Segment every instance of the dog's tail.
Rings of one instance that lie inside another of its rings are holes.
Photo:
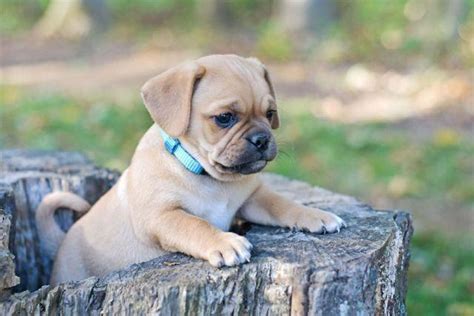
[[[54,192],[45,196],[36,211],[36,220],[40,241],[50,258],[54,258],[61,243],[65,236],[65,232],[59,227],[54,218],[55,211],[59,208],[68,208],[81,213],[87,212],[92,207],[89,203],[81,197],[75,194],[68,192]]]

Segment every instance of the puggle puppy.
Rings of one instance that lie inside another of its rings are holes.
[[[214,267],[238,265],[250,261],[252,245],[246,238],[228,231],[235,217],[259,224],[295,228],[315,233],[338,232],[345,225],[342,219],[329,212],[300,205],[274,192],[260,181],[258,174],[277,154],[277,147],[271,130],[279,127],[280,121],[272,83],[265,67],[256,58],[244,58],[233,55],[211,55],[176,66],[146,82],[140,93],[154,123],[139,142],[129,167],[125,170],[116,184],[91,207],[84,199],[71,193],[57,192],[47,195],[36,212],[39,235],[45,248],[55,259],[51,284],[97,276],[101,276],[134,263],[144,262],[168,252],[180,252],[207,261]],[[52,215],[58,207],[66,207],[81,212],[89,211],[76,222],[66,234],[56,224]]]

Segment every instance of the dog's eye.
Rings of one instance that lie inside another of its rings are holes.
[[[235,115],[229,112],[225,112],[227,113],[223,113],[216,116],[214,118],[216,125],[217,125],[222,128],[227,128],[233,125],[236,121],[237,120]]]
[[[271,118],[272,120],[274,113],[277,111],[273,110],[268,110],[266,113],[266,115],[267,119],[271,121]]]

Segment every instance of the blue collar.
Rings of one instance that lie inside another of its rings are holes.
[[[190,154],[183,148],[178,138],[173,138],[167,134],[160,128],[160,132],[164,142],[164,146],[169,153],[176,157],[179,162],[188,170],[195,174],[199,175],[201,174],[205,174],[205,171],[201,164]]]

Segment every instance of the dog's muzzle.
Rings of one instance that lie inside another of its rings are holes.
[[[223,167],[230,172],[244,174],[250,174],[259,172],[265,167],[267,163],[275,158],[277,153],[277,147],[272,134],[266,131],[258,131],[246,136],[247,145],[240,156],[232,166]]]

